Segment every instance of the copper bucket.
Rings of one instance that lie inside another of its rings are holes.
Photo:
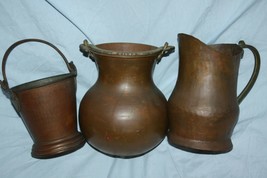
[[[28,131],[32,138],[34,143],[32,147],[32,157],[39,158],[50,158],[60,156],[74,151],[80,148],[84,145],[85,141],[82,135],[77,130],[76,92],[76,79],[77,73],[75,65],[71,62],[69,64],[65,57],[59,49],[53,45],[45,41],[38,39],[26,39],[17,42],[10,46],[3,57],[2,66],[3,81],[0,82],[3,93],[10,99],[13,106],[23,121],[28,130]],[[63,74],[41,79],[26,83],[10,88],[9,87],[6,75],[5,68],[7,59],[12,50],[19,45],[28,42],[39,42],[48,45],[57,51],[63,59],[67,66],[69,73]]]

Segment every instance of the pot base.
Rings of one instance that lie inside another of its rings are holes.
[[[83,136],[79,133],[78,134],[72,137],[70,137],[53,141],[54,142],[42,143],[34,144],[32,147],[32,154],[31,152],[32,157],[40,159],[44,159],[56,157],[64,155],[75,151],[79,149],[85,144],[85,140]]]
[[[160,142],[154,145],[154,146],[149,149],[147,149],[141,152],[142,151],[136,152],[126,153],[125,151],[123,154],[122,150],[117,150],[117,151],[116,153],[114,149],[113,153],[112,151],[103,150],[99,149],[93,145],[88,141],[87,140],[88,145],[89,145],[94,149],[99,152],[107,156],[115,158],[128,159],[139,157],[144,155],[150,152],[159,146],[164,139],[164,137]]]

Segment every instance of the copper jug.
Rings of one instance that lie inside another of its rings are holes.
[[[223,44],[207,45],[192,36],[184,34],[178,34],[179,48],[179,58],[180,56],[178,78],[174,89],[168,101],[169,130],[168,135],[168,140],[171,145],[188,151],[204,153],[222,153],[230,151],[233,146],[231,140],[231,136],[234,128],[238,120],[239,112],[239,105],[249,92],[253,86],[258,76],[260,65],[260,57],[258,51],[253,47],[244,43],[244,41],[240,41],[239,44]],[[237,98],[237,83],[240,60],[243,56],[243,48],[248,48],[253,52],[255,60],[254,71],[248,83]]]
[[[25,39],[15,43],[8,48],[3,58],[2,67],[3,81],[0,81],[1,87],[5,95],[11,100],[12,104],[19,115],[22,119],[32,138],[34,143],[32,147],[32,157],[41,159],[57,157],[74,151],[80,148],[85,144],[85,140],[81,134],[77,129],[76,92],[76,77],[77,73],[75,65],[71,62],[69,63],[66,58],[58,48],[52,44],[46,41],[38,39]],[[12,50],[19,45],[28,42],[36,42],[48,45],[57,51],[64,61],[67,66],[69,73],[54,76],[33,81],[22,84],[11,88],[9,87],[5,68],[8,57]]]
[[[81,130],[87,141],[90,145],[99,151],[110,156],[127,158],[141,155],[149,151],[158,145],[166,135],[167,127],[167,102],[164,96],[161,92],[155,85],[153,81],[152,76],[155,65],[162,57],[167,55],[173,51],[174,47],[170,46],[166,43],[164,47],[157,47],[143,44],[127,43],[108,43],[95,45],[89,44],[84,40],[84,44],[80,45],[80,49],[84,54],[89,56],[95,63],[99,72],[98,78],[96,82],[87,92],[81,102],[79,112],[79,122]]]

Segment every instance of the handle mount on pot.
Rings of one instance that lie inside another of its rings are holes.
[[[258,50],[254,47],[250,45],[244,44],[246,43],[242,40],[243,41],[239,41],[239,43],[238,43],[241,48],[248,48],[253,53],[255,62],[254,65],[253,73],[252,74],[249,81],[245,87],[242,91],[237,98],[239,104],[240,104],[250,91],[254,85],[258,76],[260,68],[260,56]]]
[[[90,51],[89,47],[90,45],[86,39],[85,41],[84,39],[83,44],[80,45],[80,50],[83,54],[85,57],[89,57],[93,62],[95,61],[93,55]]]
[[[37,42],[45,44],[51,47],[59,53],[59,54],[63,59],[70,73],[68,74],[71,75],[75,76],[77,75],[77,71],[75,65],[74,66],[73,62],[68,62],[68,61],[61,51],[55,46],[52,44],[46,41],[39,39],[25,39],[16,42],[8,48],[4,55],[2,62],[2,67],[3,81],[0,80],[0,87],[1,87],[3,92],[12,102],[17,112],[20,110],[18,100],[14,92],[9,87],[8,80],[7,82],[6,69],[5,70],[7,59],[12,50],[16,47],[24,43],[31,42]]]
[[[169,46],[167,42],[165,42],[164,46],[161,48],[163,48],[161,53],[158,55],[157,60],[157,64],[160,62],[163,57],[167,56],[173,52],[174,52],[175,47],[173,46]]]

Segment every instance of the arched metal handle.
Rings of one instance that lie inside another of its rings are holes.
[[[51,47],[56,50],[63,59],[70,73],[74,75],[77,75],[77,71],[75,66],[72,61],[69,63],[65,56],[63,54],[57,47],[50,43],[46,41],[39,39],[25,39],[16,42],[8,48],[4,55],[2,62],[2,67],[3,81],[0,80],[0,85],[2,89],[4,94],[9,98],[13,98],[13,94],[9,87],[6,74],[6,64],[8,57],[14,48],[24,43],[31,42],[37,42],[45,44]]]
[[[257,79],[260,69],[260,56],[258,50],[254,47],[250,45],[245,44],[245,42],[243,41],[239,41],[239,46],[243,48],[248,48],[253,53],[254,57],[254,62],[255,60],[253,72],[250,78],[250,79],[245,87],[239,95],[238,94],[237,100],[239,104],[240,104],[250,91],[254,85]]]

